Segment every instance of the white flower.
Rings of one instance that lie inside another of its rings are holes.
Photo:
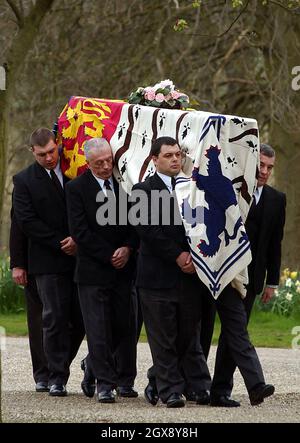
[[[296,289],[296,292],[300,294],[300,287],[299,285]]]
[[[275,289],[274,293],[275,297],[278,297],[279,295],[279,293],[277,289]]]
[[[300,281],[298,280],[296,280],[295,285],[297,288],[300,287]]]
[[[156,90],[160,88],[165,88],[166,86],[170,87],[171,92],[172,91],[176,88],[175,87],[172,81],[168,79],[167,79],[165,80],[164,80],[154,85],[153,88]]]
[[[292,285],[292,279],[291,278],[287,278],[285,285],[287,287],[291,287]]]
[[[293,297],[293,294],[291,293],[287,293],[285,297],[287,299],[285,300],[291,301]]]

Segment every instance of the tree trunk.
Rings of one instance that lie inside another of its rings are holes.
[[[15,99],[14,94],[15,86],[23,67],[22,62],[31,48],[35,38],[40,31],[40,26],[43,19],[55,0],[37,0],[31,10],[27,17],[20,22],[20,29],[7,56],[7,67],[6,90],[0,92],[0,207],[1,233],[8,230],[4,229],[3,208],[4,201],[7,200],[4,190],[7,167],[7,162],[8,130],[9,124],[13,127],[13,122],[9,122],[10,108],[10,104]],[[1,236],[0,245],[3,244]]]
[[[277,32],[278,38],[283,40],[283,44],[285,49],[285,56],[283,60],[273,57],[274,62],[273,69],[278,70],[281,68],[276,63],[286,64],[287,75],[277,80],[283,84],[282,88],[285,88],[286,94],[282,94],[285,107],[279,115],[275,112],[270,129],[270,142],[276,150],[275,181],[275,187],[287,194],[287,206],[285,232],[283,246],[282,268],[287,267],[295,269],[299,269],[300,265],[299,261],[300,253],[300,231],[298,227],[300,220],[300,136],[299,120],[300,100],[300,91],[293,91],[292,86],[292,67],[299,65],[299,60],[297,44],[300,33],[299,18],[289,14],[281,15],[280,11],[277,11],[277,24],[278,28]]]

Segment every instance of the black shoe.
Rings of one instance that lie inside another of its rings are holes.
[[[48,382],[40,381],[36,383],[36,387],[35,388],[36,392],[49,392],[49,389]]]
[[[199,405],[208,405],[210,402],[210,392],[207,390],[201,390],[203,391],[199,391],[196,395],[196,404]]]
[[[196,402],[197,398],[195,397],[197,397],[196,392],[192,391],[191,391],[184,393],[184,395],[187,401]]]
[[[156,384],[155,382],[149,381],[149,382],[144,391],[144,395],[147,401],[154,406],[158,403],[159,398],[157,389]]]
[[[84,377],[81,383],[81,387],[83,392],[85,396],[92,398],[94,395],[96,387],[95,380],[94,376],[93,375],[87,366],[86,362],[86,358],[81,361],[81,368],[84,372]]]
[[[181,394],[176,393],[172,393],[167,400],[166,405],[167,403],[167,408],[178,408],[183,407],[185,406],[185,402]]]
[[[220,396],[211,396],[210,399],[210,405],[216,407],[239,407],[240,405],[240,403],[239,402],[232,399],[228,396],[227,395],[224,395]]]
[[[66,396],[67,394],[66,387],[62,384],[54,384],[50,386],[49,395],[52,396]]]
[[[112,390],[102,390],[104,391],[100,391],[97,395],[98,401],[101,403],[114,403],[115,401],[115,395],[114,395]]]
[[[264,400],[264,398],[266,398],[274,394],[275,388],[274,386],[269,384],[265,384],[260,386],[255,389],[254,389],[249,392],[249,397],[251,405],[256,405],[261,404]]]
[[[116,393],[117,391],[118,396],[128,398],[134,398],[138,397],[138,393],[133,387],[129,386],[120,386],[116,388]]]

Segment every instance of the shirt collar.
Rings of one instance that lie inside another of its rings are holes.
[[[263,186],[259,186],[261,187],[257,187],[254,193],[254,197],[256,201],[256,204],[258,204],[262,194],[263,188]]]
[[[53,169],[56,174],[58,177],[62,176],[62,172],[60,166],[60,160],[58,160],[56,167]],[[44,168],[50,177],[51,177],[50,172],[50,170],[46,168]]]
[[[91,172],[93,176],[99,184],[102,190],[106,193],[106,189],[104,185],[105,180],[96,176],[92,171]],[[114,190],[113,180],[111,176],[108,180],[111,186],[112,190]]]
[[[157,174],[162,180],[170,192],[172,192],[172,185],[171,176],[166,175],[159,172],[157,172]]]

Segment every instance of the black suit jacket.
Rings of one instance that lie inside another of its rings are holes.
[[[190,251],[186,238],[185,230],[182,224],[178,225],[174,225],[174,213],[170,212],[170,225],[163,225],[160,220],[157,226],[150,224],[150,218],[148,226],[142,225],[135,226],[141,241],[138,259],[137,274],[137,278],[136,283],[138,287],[151,289],[168,288],[172,288],[177,284],[182,272],[176,262],[177,257],[184,251]],[[144,190],[148,197],[148,216],[150,217],[151,211],[151,190],[167,190],[166,185],[156,173],[148,178],[144,182],[134,185],[133,190]],[[173,197],[170,193],[170,198],[172,201]],[[170,208],[174,205],[171,203]]]
[[[121,278],[130,279],[132,278],[134,267],[133,252],[130,259],[124,268],[120,270],[116,270],[112,265],[110,261],[113,254],[116,249],[122,246],[128,246],[134,250],[137,245],[137,237],[133,229],[128,225],[106,225],[102,226],[97,223],[96,216],[98,210],[106,201],[96,202],[96,195],[103,190],[88,168],[82,175],[71,181],[66,185],[67,202],[69,218],[70,231],[72,236],[78,245],[76,270],[75,273],[75,281],[82,284],[89,284],[107,287],[113,285],[116,280]],[[118,203],[119,191],[118,184],[114,181],[114,189]]]
[[[28,258],[27,254],[28,246],[28,242],[26,237],[19,226],[15,215],[13,209],[11,211],[11,224],[9,241],[10,259],[10,268],[12,269],[16,267],[22,268],[27,270],[28,266]]]
[[[75,261],[73,257],[67,255],[61,251],[60,241],[69,236],[66,205],[65,199],[58,191],[49,175],[45,169],[36,162],[13,177],[14,188],[13,197],[13,206],[15,215],[18,225],[28,239],[28,272],[31,274],[51,274],[68,272],[74,269]],[[65,183],[68,179],[64,178]]]
[[[263,198],[262,218],[257,246],[257,252],[255,257],[253,257],[254,262],[253,264],[254,272],[250,277],[250,288],[254,290],[254,294],[260,294],[264,287],[265,282],[270,285],[278,285],[280,276],[281,254],[281,244],[283,235],[285,220],[286,196],[282,193],[267,185],[265,185],[262,192],[261,198]],[[246,231],[247,229],[247,221],[246,223]]]

